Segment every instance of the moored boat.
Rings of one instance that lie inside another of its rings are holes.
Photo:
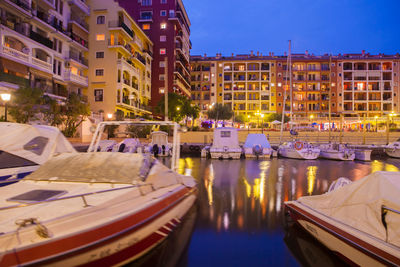
[[[371,156],[372,150],[370,149],[355,149],[355,158],[356,160],[365,161],[371,161]]]
[[[158,156],[164,157],[171,156],[172,154],[172,146],[168,141],[168,133],[167,133],[163,131],[155,131],[151,133],[151,137],[152,139],[146,150],[147,152],[151,152],[153,155]]]
[[[396,141],[389,144],[385,147],[385,152],[388,156],[396,158],[400,158],[400,139]]]
[[[248,158],[270,158],[273,150],[267,138],[264,134],[248,134],[245,143],[243,147],[245,157]]]
[[[315,147],[312,145],[306,142],[300,141],[292,141],[285,143],[281,144],[278,148],[278,155],[283,157],[295,159],[304,159],[308,160],[312,159],[316,159],[319,157],[320,153],[320,149]]]
[[[344,145],[337,143],[330,143],[328,144],[322,144],[319,146],[320,150],[320,157],[327,159],[337,160],[346,161],[351,161],[355,159],[355,154],[354,150],[350,149]]]
[[[0,266],[39,265],[76,266],[78,265],[99,266],[122,265],[136,260],[165,240],[193,205],[196,198],[196,184],[194,178],[176,173],[179,154],[173,153],[172,170],[162,164],[148,154],[134,153],[100,152],[93,153],[98,145],[97,137],[102,135],[97,133],[104,123],[100,124],[87,153],[61,154],[49,160],[37,170],[18,183],[10,185],[7,190],[0,189],[0,233],[0,254]],[[174,144],[174,148],[180,147]]]
[[[239,145],[238,134],[236,128],[223,127],[214,129],[214,136],[213,143],[209,150],[211,155],[211,159],[240,159],[242,152],[242,150]]]
[[[332,186],[333,190],[323,195],[302,197],[295,201],[285,202],[285,206],[289,214],[296,222],[328,248],[345,260],[361,266],[387,266],[400,265],[400,202],[398,197],[400,193],[400,174],[396,172],[375,172],[355,182],[342,186],[338,183]]]
[[[0,181],[5,180],[16,180],[21,179],[35,170],[52,157],[60,153],[78,153],[60,131],[55,127],[40,125],[33,125],[4,122],[0,122]]]

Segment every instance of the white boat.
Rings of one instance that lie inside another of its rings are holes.
[[[396,141],[389,144],[385,147],[385,152],[388,156],[396,158],[400,158],[400,139]]]
[[[270,158],[273,150],[268,140],[264,134],[248,134],[245,143],[243,147],[245,157],[248,158]]]
[[[400,198],[400,174],[396,172],[375,172],[355,182],[342,186],[336,184],[334,190],[322,195],[301,197],[296,201],[285,202],[285,206],[289,214],[295,221],[324,245],[342,258],[359,266],[400,266]]]
[[[240,159],[242,152],[242,150],[239,144],[237,129],[228,127],[218,128],[214,129],[214,134],[213,143],[210,149],[211,159]]]
[[[9,181],[23,178],[55,155],[66,152],[77,153],[73,147],[59,130],[60,129],[51,126],[22,124],[5,122],[0,122],[0,181],[7,180]]]
[[[151,143],[147,146],[146,151],[151,153],[157,156],[167,157],[172,155],[172,144],[168,142],[168,133],[161,131],[156,131],[151,133],[151,137],[152,139]]]
[[[372,150],[370,149],[355,149],[355,158],[356,160],[365,161],[371,161],[371,156]]]
[[[306,142],[300,141],[289,141],[291,142],[284,143],[279,146],[278,151],[278,155],[286,158],[299,159],[303,159],[307,160],[316,159],[319,157],[320,153],[320,149],[315,147],[310,144]]]
[[[97,150],[99,152],[109,152],[113,151],[114,147],[118,144],[115,140],[101,140],[99,144],[99,146]]]
[[[113,151],[115,152],[130,153],[134,153],[141,152],[142,146],[138,138],[127,138],[125,139],[113,147]]]
[[[322,144],[319,146],[320,152],[320,157],[327,159],[337,160],[346,161],[351,161],[355,159],[355,153],[353,149],[350,149],[345,145],[337,143],[329,143],[327,144]]]
[[[63,266],[90,265],[95,266],[119,266],[135,261],[162,242],[181,222],[184,216],[194,204],[196,197],[196,184],[194,178],[177,174],[179,152],[175,149],[180,147],[175,141],[172,162],[172,170],[162,164],[148,154],[136,153],[96,152],[104,125],[115,125],[119,122],[104,122],[99,124],[91,144],[87,153],[66,153],[53,157],[37,170],[18,183],[0,189],[0,266],[46,265]],[[177,129],[178,125],[162,121],[163,125],[172,125]]]

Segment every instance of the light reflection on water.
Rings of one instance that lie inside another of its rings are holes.
[[[357,180],[372,172],[379,171],[398,171],[400,166],[399,160],[390,159],[368,162],[346,162],[323,160],[306,161],[286,159],[276,159],[260,161],[254,160],[239,160],[225,161],[196,158],[181,159],[180,173],[191,173],[198,183],[199,193],[198,197],[199,211],[196,227],[189,247],[188,266],[217,266],[222,264],[229,266],[241,266],[245,265],[256,266],[270,265],[291,266],[300,265],[284,243],[284,219],[283,202],[289,200],[293,200],[305,195],[314,195],[326,192],[331,182],[340,177],[346,177],[352,180]]]

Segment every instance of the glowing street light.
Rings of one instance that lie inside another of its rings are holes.
[[[1,95],[0,94],[1,98],[5,103],[5,116],[4,116],[6,123],[7,121],[7,102],[10,101],[11,97],[11,94],[9,93],[3,93]]]
[[[113,117],[113,114],[112,113],[108,113],[107,116],[107,117],[110,121]]]
[[[177,107],[176,110],[179,111],[180,109],[180,107]]]

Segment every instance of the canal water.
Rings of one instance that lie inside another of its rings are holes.
[[[199,190],[197,216],[194,223],[192,235],[188,237],[186,248],[179,263],[174,264],[180,266],[323,266],[339,266],[344,264],[301,229],[294,225],[287,222],[284,212],[284,201],[293,200],[306,195],[316,195],[326,192],[331,182],[340,177],[346,177],[354,181],[376,171],[398,171],[400,167],[400,160],[386,158],[369,162],[346,162],[323,160],[306,161],[287,159],[255,160],[236,160],[226,161],[187,157],[180,160],[181,172],[192,175],[197,181]]]

